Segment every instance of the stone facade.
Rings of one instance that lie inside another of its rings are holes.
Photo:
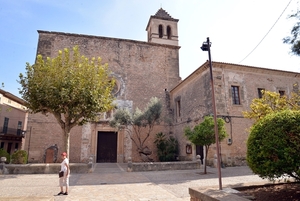
[[[58,51],[67,48],[72,48],[78,44],[81,53],[88,58],[101,56],[103,63],[108,63],[112,76],[117,80],[117,88],[115,94],[117,106],[121,108],[127,108],[131,111],[137,108],[143,109],[150,100],[151,97],[156,97],[160,99],[163,104],[163,116],[168,114],[166,107],[166,91],[171,89],[177,85],[180,81],[179,72],[179,55],[178,36],[157,38],[155,41],[145,42],[96,36],[44,31],[38,31],[39,35],[37,53],[43,55],[43,57],[53,57],[57,56]],[[43,162],[42,154],[46,148],[57,144],[60,153],[62,150],[62,136],[61,129],[56,123],[55,119],[50,115],[47,117],[40,114],[31,114],[29,120],[29,127],[32,127],[32,140],[30,144],[28,139],[27,146],[30,146],[30,160],[39,162]],[[70,160],[76,162],[82,162],[87,161],[90,156],[96,157],[97,153],[97,134],[100,132],[115,132],[114,129],[108,126],[108,121],[112,115],[104,114],[101,121],[96,123],[91,123],[71,130],[70,155]],[[117,162],[126,162],[129,157],[138,162],[139,158],[136,154],[136,149],[130,140],[127,132],[119,131],[117,137]],[[151,27],[160,19],[160,24],[164,23],[164,28],[169,27],[176,29],[178,27],[174,25],[177,21],[167,14],[164,10],[160,9],[155,16],[150,18],[149,23]],[[154,132],[169,132],[167,126],[160,126]],[[152,137],[147,145],[151,150],[155,149]],[[156,37],[156,35],[151,33],[153,30],[156,34],[157,30],[149,29],[147,34],[151,37]],[[178,42],[167,44],[165,42],[166,40]],[[177,30],[174,30],[170,33],[177,34]]]
[[[282,92],[289,96],[294,91],[298,91],[300,74],[298,73],[275,70],[232,64],[217,62],[213,62],[213,74],[217,115],[225,120],[226,124],[226,129],[229,136],[220,144],[222,158],[222,162],[228,165],[245,165],[246,143],[248,136],[248,130],[253,122],[244,118],[242,112],[250,109],[250,105],[253,99],[258,97],[258,89],[264,89],[269,91]],[[192,154],[186,154],[185,145],[190,143],[185,138],[183,131],[186,126],[193,127],[198,124],[203,120],[204,116],[213,114],[212,107],[212,98],[210,80],[209,62],[206,62],[199,68],[173,89],[170,91],[171,109],[174,110],[174,132],[180,143],[180,155],[183,160],[194,160],[196,156],[194,146]],[[232,94],[232,86],[237,87],[240,101],[240,104],[234,104]],[[209,152],[208,157],[210,165],[214,163],[214,157],[216,146],[212,145]]]
[[[113,75],[117,81],[117,88],[115,92],[116,104],[121,108],[126,108],[132,111],[137,108],[143,109],[152,97],[158,97],[163,104],[162,123],[156,127],[146,144],[153,153],[151,157],[156,161],[158,160],[156,155],[154,141],[155,134],[159,132],[174,136],[179,141],[180,147],[179,160],[186,161],[196,160],[196,147],[192,146],[192,152],[187,151],[191,144],[184,135],[184,128],[188,126],[193,127],[201,122],[204,116],[213,114],[212,107],[212,97],[208,61],[181,82],[179,75],[179,53],[177,24],[179,20],[173,18],[161,8],[155,15],[150,17],[147,27],[148,42],[95,36],[44,31],[39,31],[38,48],[37,53],[49,57],[56,57],[58,50],[65,48],[71,48],[78,44],[81,54],[90,57],[101,57],[104,63],[108,63]],[[248,110],[253,98],[258,98],[258,89],[263,89],[271,91],[284,92],[289,95],[293,90],[297,90],[300,74],[296,73],[217,62],[213,62],[213,70],[217,112],[217,116],[225,119],[228,136],[221,144],[222,162],[228,165],[245,165],[247,130],[252,124],[251,120],[243,118],[242,111]],[[105,132],[113,135],[117,132],[116,145],[116,162],[126,162],[131,158],[134,163],[141,160],[138,154],[137,149],[125,130],[117,131],[109,126],[108,122],[114,111],[101,115],[101,122],[91,122],[83,126],[77,126],[71,130],[70,141],[70,162],[87,162],[91,157],[95,163],[99,154],[99,141],[101,133]],[[28,120],[29,135],[27,133],[25,150],[29,149],[29,162],[45,162],[47,149],[51,147],[57,147],[59,152],[63,152],[63,135],[61,129],[52,115],[30,114]],[[216,146],[212,145],[208,156],[209,163],[213,164]],[[233,104],[232,86],[236,93],[239,103]]]

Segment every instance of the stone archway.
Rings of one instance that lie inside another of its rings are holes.
[[[58,148],[56,144],[54,145],[49,147],[45,150],[44,159],[44,163],[56,163],[57,160]]]

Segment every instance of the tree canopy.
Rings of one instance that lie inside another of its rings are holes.
[[[77,125],[81,125],[88,121],[94,120],[98,113],[109,111],[113,108],[112,103],[114,99],[112,92],[115,83],[114,79],[110,76],[110,72],[108,68],[108,64],[102,64],[101,57],[90,59],[80,54],[78,46],[74,46],[72,55],[69,49],[60,50],[57,57],[44,59],[42,55],[38,55],[34,65],[26,64],[26,71],[24,76],[21,72],[19,82],[21,85],[20,93],[23,99],[27,102],[26,106],[30,109],[32,113],[36,113],[41,112],[45,114],[49,113],[53,114],[60,126],[64,132],[66,138],[65,147],[69,154],[69,137],[71,128]]]
[[[286,95],[282,96],[278,93],[276,92],[264,91],[263,89],[262,94],[262,98],[257,98],[252,100],[252,102],[250,106],[250,111],[247,111],[243,112],[244,117],[257,121],[263,118],[268,114],[274,112],[276,112],[288,109],[295,110],[299,110],[300,108],[300,98],[298,94],[294,93],[293,92],[290,99]]]
[[[283,40],[283,42],[291,45],[291,52],[296,55],[299,56],[300,56],[300,40],[299,36],[300,26],[300,12],[298,9],[297,12],[289,16],[291,18],[296,19],[297,22],[295,23],[290,32],[290,36],[285,37]]]
[[[206,116],[203,122],[197,125],[192,130],[190,127],[186,127],[184,131],[184,132],[190,142],[191,141],[193,144],[198,145],[205,146],[206,150],[205,159],[205,165],[204,172],[206,175],[206,161],[208,152],[210,145],[216,143],[214,125],[214,120],[212,116]],[[225,127],[225,122],[222,118],[217,118],[219,142],[223,140],[227,135]]]
[[[300,180],[300,139],[300,111],[284,110],[271,113],[267,115],[254,125],[251,129],[247,144],[247,161],[249,166],[256,175],[257,173],[260,177],[273,180],[282,176],[286,176],[287,175],[296,179]]]
[[[129,110],[120,108],[114,114],[114,118],[110,121],[110,125],[115,128],[120,129],[125,128],[134,144],[135,144],[140,155],[143,161],[153,160],[147,156],[153,153],[148,149],[145,143],[149,137],[155,125],[160,123],[159,122],[162,109],[162,105],[159,99],[154,96],[147,105],[143,112],[138,107],[132,114]]]

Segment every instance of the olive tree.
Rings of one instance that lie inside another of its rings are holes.
[[[255,174],[257,174],[261,177],[273,180],[282,176],[289,176],[298,180],[300,180],[300,130],[300,111],[286,110],[281,110],[283,111],[274,112],[267,115],[251,127],[249,138],[247,142],[247,161],[249,166]]]
[[[129,134],[130,138],[137,148],[137,150],[143,161],[153,161],[149,156],[152,152],[146,145],[147,140],[151,135],[155,125],[159,124],[160,117],[162,109],[162,105],[159,99],[154,96],[147,105],[143,112],[138,107],[132,114],[129,110],[120,108],[114,114],[114,118],[110,121],[110,125],[118,130],[123,129]]]
[[[90,59],[79,53],[79,48],[75,45],[72,55],[67,47],[62,51],[60,50],[55,58],[44,58],[40,55],[37,56],[35,64],[31,65],[27,62],[25,75],[21,74],[19,82],[21,85],[20,93],[22,97],[27,103],[26,105],[32,113],[37,113],[41,112],[46,115],[49,113],[53,114],[64,133],[65,145],[65,149],[69,154],[69,142],[70,132],[73,127],[77,125],[81,125],[96,118],[98,113],[105,112],[112,109],[112,103],[114,99],[112,92],[115,82],[110,75],[108,64],[102,64],[100,57]]]
[[[206,174],[207,173],[206,168],[207,160],[207,156],[209,149],[210,145],[216,143],[215,133],[214,126],[214,120],[212,116],[206,116],[203,122],[197,125],[192,129],[190,127],[186,127],[184,130],[185,136],[187,136],[188,140],[192,142],[192,143],[196,145],[205,146],[205,152],[206,150],[204,161],[205,159],[204,174]],[[219,141],[222,141],[227,135],[225,127],[225,122],[222,118],[217,118],[218,133]]]

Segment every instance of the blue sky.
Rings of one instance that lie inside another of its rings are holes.
[[[211,52],[213,61],[225,62],[290,71],[300,72],[300,57],[291,55],[289,45],[282,43],[282,38],[288,35],[295,21],[287,18],[293,11],[297,10],[298,5],[296,0],[292,0],[288,7],[271,31],[253,53],[243,60],[262,39],[270,29],[291,0],[188,0],[69,0],[0,0],[0,83],[4,83],[4,90],[19,96],[18,90],[20,86],[17,82],[19,73],[24,73],[26,61],[33,64],[35,59],[38,37],[37,30],[53,31],[129,39],[143,41],[147,40],[146,26],[150,16],[155,14],[160,7],[164,9],[174,18],[179,19],[178,25],[180,52],[180,75],[184,79],[208,59],[207,53],[200,50],[202,44],[209,36],[212,43]]]

